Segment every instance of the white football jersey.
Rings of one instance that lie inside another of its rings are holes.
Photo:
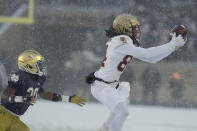
[[[134,58],[140,59],[140,60],[152,63],[155,63],[160,60],[164,58],[173,52],[175,49],[174,45],[172,43],[168,43],[160,46],[148,48],[144,48],[138,47],[133,44],[133,40],[129,37],[125,35],[120,35],[110,39],[106,44],[106,55],[102,62],[101,67],[98,71],[95,72],[95,76],[109,82],[115,81],[115,80],[119,81],[120,76],[124,71],[124,70],[129,62]]]

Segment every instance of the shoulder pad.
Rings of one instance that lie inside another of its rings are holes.
[[[131,44],[129,43],[133,44],[133,42],[131,38],[125,35],[120,35],[115,37],[116,40],[121,42],[123,44]]]

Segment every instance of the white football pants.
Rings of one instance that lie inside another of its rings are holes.
[[[129,113],[128,110],[128,99],[130,92],[130,86],[128,82],[120,82],[119,84],[119,88],[117,89],[115,88],[117,84],[118,83],[111,84],[107,84],[102,82],[96,81],[91,85],[91,91],[93,96],[103,104],[106,106],[107,106],[111,113],[108,119],[103,125],[103,131],[121,131],[123,125]]]

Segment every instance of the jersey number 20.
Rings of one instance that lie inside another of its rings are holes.
[[[28,88],[27,92],[31,94],[30,95],[31,97],[35,97],[36,99],[37,95],[39,89],[37,88],[33,89],[35,88],[31,87],[29,88]]]

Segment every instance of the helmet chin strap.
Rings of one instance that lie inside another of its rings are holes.
[[[44,73],[43,72],[39,72],[38,74],[39,76],[43,76]]]
[[[131,36],[129,37],[133,40],[133,44],[137,46],[138,48],[140,45],[139,40],[134,37],[135,36]]]

